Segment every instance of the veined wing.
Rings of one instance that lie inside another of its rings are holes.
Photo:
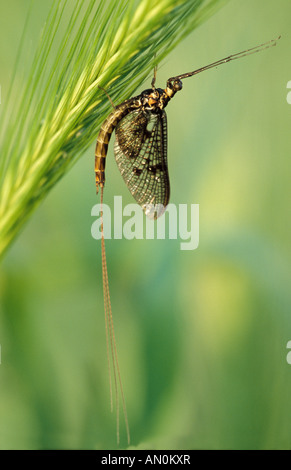
[[[169,200],[170,188],[167,163],[167,123],[166,114],[163,110],[158,114],[150,113],[140,109],[130,113],[122,119],[116,128],[116,139],[114,149],[116,161],[119,169],[127,186],[138,204],[140,204],[148,217],[152,218],[156,218],[164,212]]]

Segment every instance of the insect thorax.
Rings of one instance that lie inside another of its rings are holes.
[[[165,90],[158,88],[154,88],[156,89],[147,89],[142,92],[140,96],[141,100],[141,103],[144,110],[155,114],[159,114],[167,105],[170,99],[170,97],[166,94]]]
[[[176,93],[178,91],[182,89],[182,82],[179,80],[172,81],[168,81],[165,89],[157,88],[153,87],[145,90],[141,93],[140,98],[142,106],[145,110],[155,114],[156,113],[160,113],[167,105],[170,100]]]

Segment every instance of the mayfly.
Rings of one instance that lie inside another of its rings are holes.
[[[108,362],[110,382],[111,410],[113,405],[109,346],[111,352],[117,414],[117,439],[119,443],[119,401],[118,384],[120,389],[127,433],[128,443],[130,442],[129,428],[125,402],[118,360],[111,307],[105,249],[102,208],[105,179],[105,164],[109,141],[115,128],[116,139],[114,147],[115,158],[119,169],[128,188],[137,202],[141,206],[148,217],[156,219],[164,212],[169,201],[170,189],[167,161],[167,121],[166,114],[164,109],[177,92],[182,89],[182,80],[204,71],[263,50],[276,45],[278,38],[257,46],[229,56],[193,71],[172,77],[167,80],[165,89],[155,88],[156,74],[156,69],[151,84],[151,88],[144,90],[141,94],[127,100],[115,107],[102,125],[97,139],[95,155],[95,174],[97,194],[101,187],[101,236],[104,303]]]

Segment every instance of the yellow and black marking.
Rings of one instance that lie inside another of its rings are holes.
[[[112,134],[114,130],[117,125],[128,113],[137,108],[136,98],[131,98],[133,99],[128,100],[116,107],[103,123],[99,132],[96,144],[95,153],[95,170],[96,192],[98,193],[100,187],[104,187],[105,181],[105,165],[109,142]]]

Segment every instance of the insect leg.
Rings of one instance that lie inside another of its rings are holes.
[[[154,68],[154,74],[151,84],[153,90],[155,89],[155,85],[157,72],[157,65],[155,65]]]
[[[106,95],[114,109],[116,108],[111,98],[106,90],[102,87],[98,86],[98,88],[102,90]]]

